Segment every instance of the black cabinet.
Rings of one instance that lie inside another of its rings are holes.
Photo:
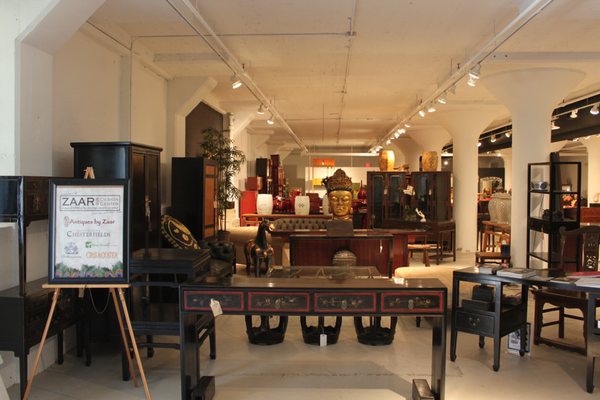
[[[532,163],[528,165],[528,180],[529,184],[527,205],[528,215],[528,226],[527,247],[528,251],[527,266],[536,263],[543,268],[556,267],[560,261],[560,240],[559,229],[564,226],[567,230],[576,229],[580,224],[580,210],[581,164],[577,162],[565,162],[553,161],[541,163]],[[577,243],[567,243],[565,250],[566,268],[577,265]]]
[[[128,142],[78,142],[70,144],[74,150],[74,176],[82,179],[86,167],[93,166],[96,179],[130,179],[130,252],[145,247],[159,247],[160,235],[160,216],[161,212],[160,191],[160,156],[161,148]]]
[[[411,185],[414,189],[414,196],[411,196],[410,206],[413,211],[417,207],[424,215],[427,221],[445,221],[452,220],[451,192],[452,182],[451,183],[452,175],[450,172],[442,171],[434,172],[413,172],[410,179]]]
[[[217,165],[215,161],[202,158],[186,158],[172,158],[172,172],[171,211],[172,215],[186,225],[196,239],[212,240],[216,234],[216,210],[215,206],[217,183]]]
[[[382,227],[393,228],[395,224],[408,221],[419,221],[420,217],[416,213],[416,209],[422,212],[427,221],[452,221],[451,190],[451,182],[452,176],[450,172],[415,172],[409,175],[402,172],[387,172],[369,171],[367,175],[368,210],[367,217],[368,226],[376,228]]]
[[[367,187],[368,191],[367,195],[368,199],[367,204],[367,226],[371,228],[382,228],[386,220],[404,220],[409,210],[405,208],[409,206],[406,198],[407,196],[403,191],[406,187],[404,172],[387,172],[367,171]]]
[[[46,278],[27,282],[27,240],[26,228],[32,221],[47,220],[48,214],[49,177],[15,176],[0,176],[0,222],[14,222],[17,226],[19,285],[0,292],[0,320],[2,324],[0,331],[0,351],[12,351],[19,360],[20,388],[22,397],[26,387],[28,377],[27,356],[31,347],[40,342],[52,299],[52,290],[42,288],[42,284],[47,282]],[[58,335],[58,361],[62,364],[62,331],[75,323],[78,319],[77,307],[75,307],[76,296],[74,290],[63,290],[55,314],[48,336]],[[48,252],[47,248],[38,250]]]

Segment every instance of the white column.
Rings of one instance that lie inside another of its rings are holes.
[[[527,258],[526,244],[528,232],[527,223],[528,212],[526,208],[528,191],[527,163],[549,161],[550,143],[550,123],[552,111],[565,95],[582,80],[585,74],[577,70],[554,68],[532,68],[530,69],[507,71],[483,77],[481,81],[491,93],[501,100],[510,111],[512,115],[513,134],[512,139],[512,186],[511,219],[511,256],[513,264],[518,267],[525,267]]]
[[[456,249],[468,252],[476,252],[477,240],[477,203],[478,181],[478,139],[480,134],[489,124],[497,113],[490,110],[448,110],[437,113],[436,118],[453,137],[453,184],[454,190],[453,215],[456,222]]]
[[[502,156],[504,163],[504,177],[503,188],[508,192],[512,187],[512,149],[502,149]]]
[[[600,137],[593,137],[581,142],[586,146],[588,155],[588,176],[587,195],[588,203],[600,203]]]

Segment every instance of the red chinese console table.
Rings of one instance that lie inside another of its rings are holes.
[[[254,278],[241,276],[208,280],[201,283],[180,285],[180,316],[181,346],[180,355],[181,377],[181,398],[186,400],[199,398],[210,400],[214,394],[214,377],[207,376],[201,377],[196,340],[192,329],[196,314],[211,314],[210,301],[215,300],[219,302],[224,314],[246,315],[325,316],[432,316],[432,342],[431,387],[423,380],[413,380],[413,399],[432,398],[443,400],[445,391],[446,338],[447,289],[438,279],[405,279],[397,283],[390,279],[325,279],[303,278]]]

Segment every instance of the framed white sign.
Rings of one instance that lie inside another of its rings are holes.
[[[129,253],[128,232],[128,180],[51,179],[50,183],[49,226],[50,239],[49,260],[49,283],[57,284],[70,283],[76,284],[93,283],[112,283],[119,284],[128,282],[128,257]]]

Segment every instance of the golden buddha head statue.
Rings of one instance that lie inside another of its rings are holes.
[[[333,175],[333,176],[326,178],[325,183],[330,209],[333,215],[333,219],[347,220],[351,220],[353,191],[351,178],[347,176],[345,172],[341,169],[337,169]]]

